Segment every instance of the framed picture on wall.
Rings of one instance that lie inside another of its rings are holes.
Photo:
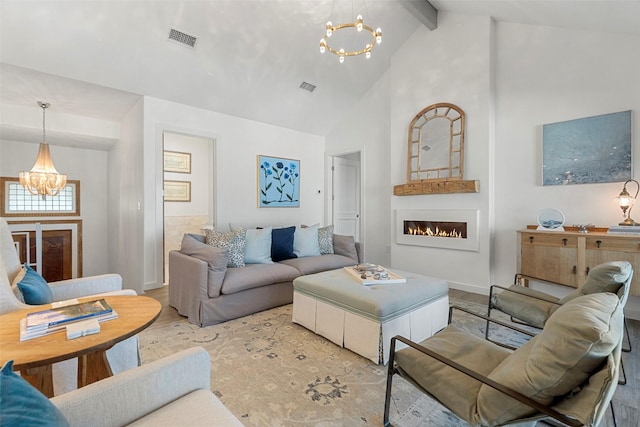
[[[300,207],[300,161],[296,160],[262,155],[258,155],[257,176],[258,174],[258,207]]]
[[[631,110],[543,125],[543,185],[561,185],[618,182],[624,182],[632,177],[631,136]]]
[[[164,150],[164,171],[167,172],[184,173],[191,174],[191,153],[170,151]]]
[[[164,180],[164,201],[169,202],[191,202],[191,181],[184,181]]]

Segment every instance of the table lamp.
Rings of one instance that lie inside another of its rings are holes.
[[[631,209],[640,191],[640,183],[633,179],[629,179],[624,184],[623,189],[619,195],[615,199],[617,203],[623,212],[623,217],[626,216],[623,222],[619,223],[619,225],[624,226],[636,226],[640,225],[640,224],[635,222],[630,216]],[[629,182],[635,183],[637,188],[635,196],[631,196],[626,187]]]

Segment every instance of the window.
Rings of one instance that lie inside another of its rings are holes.
[[[14,216],[80,216],[80,182],[76,180],[68,180],[64,189],[56,196],[46,196],[43,200],[43,196],[33,195],[21,185],[18,178],[4,177],[0,177],[0,191],[2,192],[1,205],[1,215],[9,217]]]

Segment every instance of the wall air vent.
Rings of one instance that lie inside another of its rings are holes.
[[[316,86],[309,83],[303,81],[299,87],[304,90],[306,90],[310,92],[312,92],[315,90]]]
[[[188,46],[194,48],[197,40],[197,38],[191,35],[182,32],[172,28],[169,33],[169,39]]]

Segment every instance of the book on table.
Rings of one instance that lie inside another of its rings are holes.
[[[104,298],[95,300],[53,308],[27,314],[27,317],[21,320],[20,325],[20,339],[22,341],[60,331],[65,330],[67,325],[90,319],[95,319],[100,322],[117,318],[117,314]]]

